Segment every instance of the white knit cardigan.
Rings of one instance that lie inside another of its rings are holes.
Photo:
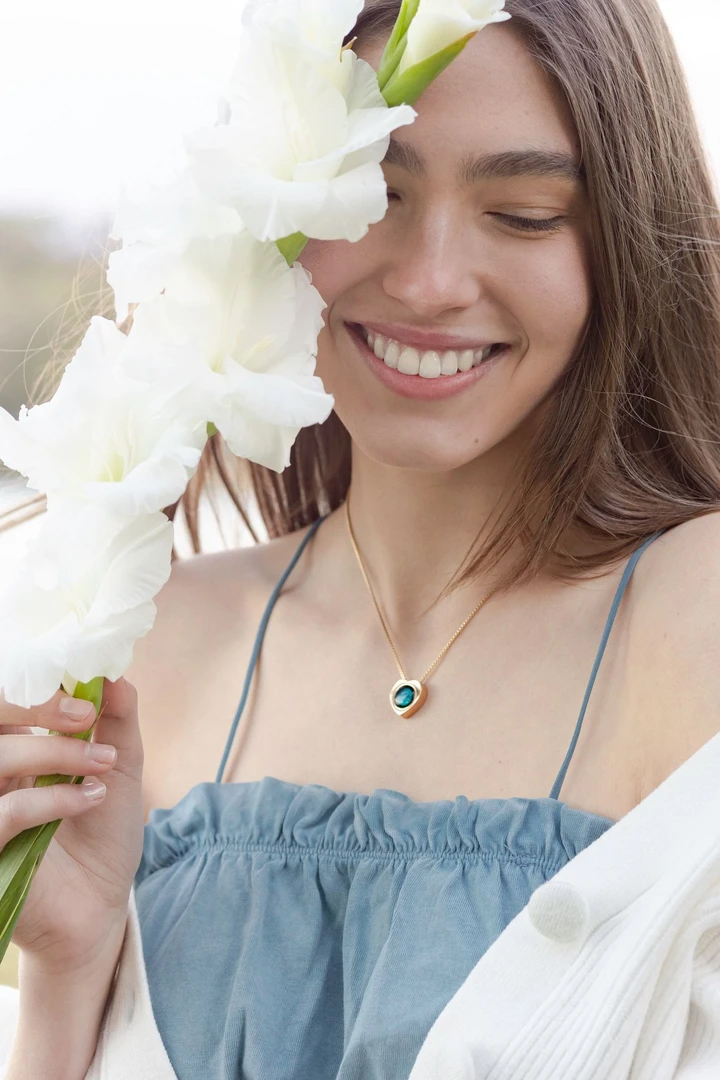
[[[544,884],[486,952],[432,1026],[408,1080],[720,1080],[720,733],[671,775],[661,786]],[[131,899],[126,938],[96,1054],[86,1080],[177,1080],[152,1016],[135,905]],[[0,1063],[10,1047],[17,993],[7,989],[0,998]]]

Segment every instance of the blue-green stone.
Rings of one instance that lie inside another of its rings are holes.
[[[415,698],[415,693],[412,687],[408,686],[401,686],[396,692],[394,696],[394,702],[398,708],[405,708],[412,704]]]

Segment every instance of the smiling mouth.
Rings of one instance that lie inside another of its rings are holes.
[[[483,364],[508,347],[506,343],[496,343],[482,348],[458,350],[421,350],[400,341],[372,332],[360,324],[348,324],[352,331],[363,339],[366,344],[387,367],[406,375],[429,379],[448,377],[467,372]]]

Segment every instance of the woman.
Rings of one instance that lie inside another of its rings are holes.
[[[9,791],[0,800],[15,831],[62,814],[68,818],[40,872],[16,933],[23,955],[20,1027],[9,1076],[41,1075],[62,1041],[68,1076],[85,1074],[122,939],[127,896],[140,856],[140,751],[133,684],[142,710],[147,805],[155,809],[145,832],[136,896],[155,1017],[177,1077],[406,1078],[432,1023],[491,944],[541,885],[633,809],[719,730],[714,616],[720,573],[720,253],[717,209],[678,63],[654,0],[512,0],[512,22],[480,33],[418,103],[418,122],[396,136],[385,164],[391,208],[359,244],[310,242],[301,259],[328,304],[317,369],[336,400],[336,414],[323,429],[302,434],[291,470],[277,478],[252,470],[271,543],[179,564],[161,598],[158,625],[138,653],[128,681],[109,686],[96,738],[117,748],[117,760],[91,767],[72,741],[8,740],[6,775],[93,771],[108,786],[91,814],[79,791]],[[400,4],[370,2],[353,34],[360,54],[376,65]],[[56,702],[37,721],[68,732]],[[248,689],[228,735],[248,660]],[[191,512],[206,469],[187,498]],[[27,1039],[41,1023],[45,1041]],[[6,706],[3,723],[21,722]]]

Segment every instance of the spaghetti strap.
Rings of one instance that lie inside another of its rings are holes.
[[[577,744],[590,697],[596,678],[619,607],[628,584],[639,559],[647,547],[648,547],[667,530],[661,530],[650,537],[633,553],[628,562],[617,589],[608,617],[591,673],[579,716],[571,742],[565,758],[554,784],[549,797],[558,800],[560,791]]]
[[[284,586],[298,562],[308,544],[325,518],[321,517],[312,526],[302,541],[286,569],[272,592],[261,620],[250,659],[240,700],[229,733],[215,782],[221,783],[234,738],[245,707],[265,634],[272,612]]]

